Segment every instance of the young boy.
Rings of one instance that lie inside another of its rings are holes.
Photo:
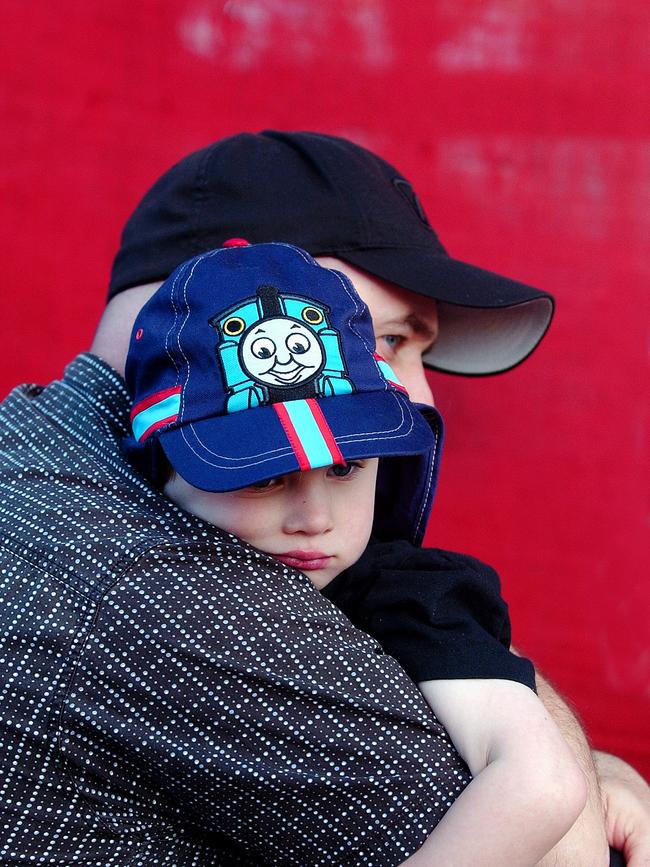
[[[133,399],[133,438],[125,445],[133,461],[179,506],[234,535],[289,567],[287,581],[309,579],[320,591],[361,559],[373,575],[372,554],[386,546],[420,546],[431,504],[440,454],[441,422],[434,408],[413,405],[387,364],[376,353],[369,313],[344,275],[319,266],[306,252],[283,243],[223,248],[197,257],[178,268],[145,306],[135,322],[125,374]],[[584,780],[565,743],[534,694],[528,668],[507,665],[498,679],[477,660],[476,670],[441,679],[418,678],[420,688],[475,778],[446,813],[420,850],[407,860],[412,865],[534,865],[563,836],[581,811],[586,797]],[[457,605],[446,622],[437,623],[439,644],[460,648],[467,636],[459,624]],[[467,592],[466,575],[456,575],[445,591],[449,597]],[[423,550],[417,568],[426,575],[428,553]]]

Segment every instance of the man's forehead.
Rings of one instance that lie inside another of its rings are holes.
[[[418,294],[376,277],[344,261],[334,257],[317,257],[317,261],[322,265],[342,272],[350,279],[358,293],[370,309],[371,314],[376,322],[404,322],[420,332],[436,333],[438,320],[436,300]]]

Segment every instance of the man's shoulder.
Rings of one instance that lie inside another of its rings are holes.
[[[128,426],[128,400],[122,379],[98,358],[82,354],[67,367],[64,377],[45,386],[20,385],[0,405],[0,529],[5,552],[28,559],[34,566],[58,578],[90,589],[103,586],[153,546],[171,540],[192,545],[192,517],[186,518],[129,465],[122,453],[121,442]]]
[[[3,455],[16,455],[15,459],[24,463],[31,460],[46,464],[75,444],[99,455],[106,451],[118,452],[121,439],[127,433],[129,420],[129,400],[125,385],[121,377],[100,359],[89,354],[81,354],[67,366],[62,378],[54,380],[46,385],[22,384],[13,389],[0,405],[0,441]]]

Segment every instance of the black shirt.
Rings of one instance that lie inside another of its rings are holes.
[[[388,543],[371,543],[359,561],[332,581],[322,592],[342,610],[354,624],[378,639],[386,653],[393,655],[416,682],[432,679],[492,678],[515,680],[535,689],[535,673],[531,662],[510,652],[511,631],[507,606],[501,595],[498,575],[492,568],[472,557],[439,549],[419,549],[404,541]]]

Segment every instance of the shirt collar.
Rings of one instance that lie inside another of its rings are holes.
[[[130,405],[130,398],[123,378],[105,362],[97,356],[87,353],[83,353],[70,362],[66,367],[64,381],[66,386],[76,391],[81,399],[89,403],[102,417],[107,420],[123,435],[128,434],[128,417]]]

